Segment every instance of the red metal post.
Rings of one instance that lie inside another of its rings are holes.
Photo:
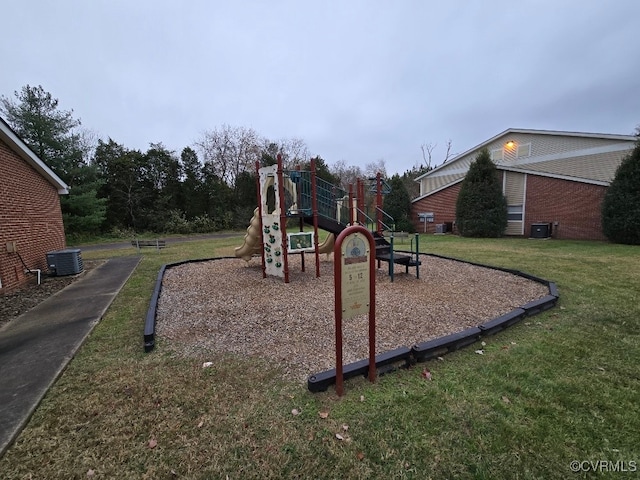
[[[260,234],[261,250],[262,268],[263,278],[267,278],[266,269],[265,253],[264,249],[262,233],[263,232],[262,213],[262,195],[259,170],[260,170],[260,162],[256,160],[255,164],[256,170],[256,182],[258,205],[258,214],[260,222]]]
[[[286,211],[286,206],[284,194],[284,189],[282,165],[282,158],[279,153],[277,156],[277,167],[278,195],[280,207],[280,226],[282,237],[282,249],[284,273],[284,282],[289,284],[288,252],[287,245],[286,224],[287,220]]]
[[[359,177],[357,180],[357,191],[356,195],[357,195],[356,205],[358,210],[357,215],[357,222],[361,224],[365,223],[362,217],[362,212],[364,212],[365,205],[364,204],[364,185],[362,180]]]
[[[349,185],[349,198],[348,202],[349,222],[350,225],[353,225],[355,220],[353,204],[353,185],[351,182]]]
[[[299,226],[300,232],[304,232],[304,221],[302,217],[299,212],[301,204],[301,198],[300,185],[302,184],[301,175],[299,172],[298,181],[296,185],[296,204],[298,208],[298,212],[295,213],[299,216]],[[301,261],[301,271],[305,273],[305,253],[300,251]],[[296,165],[296,171],[300,172],[300,165]]]
[[[381,175],[379,171],[376,176],[376,210],[377,232],[381,235],[383,230],[382,225],[382,217],[381,213],[382,205],[382,190]]]
[[[375,246],[375,240],[369,231],[367,230],[371,251],[371,257],[369,263],[370,270],[369,274],[370,286],[370,297],[369,320],[369,366],[368,377],[370,382],[374,383],[376,379],[376,366],[375,353],[376,345],[375,322],[375,282],[376,276],[375,259],[376,255]]]
[[[311,198],[314,235],[315,258],[316,270],[316,278],[320,277],[320,266],[319,249],[318,226],[317,194],[316,175],[316,169],[315,160],[313,157],[310,162],[310,166],[311,170],[310,174],[311,180],[311,192],[312,198]]]
[[[347,228],[338,235],[334,248],[334,256],[335,322],[336,368],[336,392],[338,396],[343,396],[343,380],[342,329],[343,310],[342,297],[342,244],[345,238],[355,233],[361,233],[367,240],[369,247],[369,349],[369,362],[368,377],[371,382],[375,382],[376,376],[375,347],[375,277],[376,273],[375,264],[375,240],[372,234],[365,226],[355,225]]]
[[[338,396],[343,396],[343,365],[342,326],[342,274],[340,248],[341,250],[342,238],[336,241],[334,248],[334,277],[335,299],[335,337],[336,359],[336,392]]]

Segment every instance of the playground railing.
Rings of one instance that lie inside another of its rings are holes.
[[[316,203],[318,215],[327,218],[339,221],[342,223],[348,223],[348,201],[344,201],[348,196],[346,191],[321,178],[316,177]],[[297,197],[296,201],[297,209],[311,216],[313,209],[313,191],[311,177],[311,172],[305,171],[290,172],[289,176],[296,185],[297,189]]]
[[[381,222],[385,229],[388,230],[394,231],[395,229],[395,221],[393,217],[386,212],[381,208],[377,206],[376,207],[376,212],[378,212],[382,215],[383,219],[386,217],[389,221],[390,220],[389,224],[391,225],[391,229],[387,224],[385,220]]]
[[[372,231],[377,231],[377,221],[369,216],[362,209],[357,209],[358,214],[358,218],[364,219],[364,225],[368,229]],[[394,227],[387,225],[383,220],[381,223],[384,230],[393,231]],[[393,221],[393,217],[388,217],[391,218]]]

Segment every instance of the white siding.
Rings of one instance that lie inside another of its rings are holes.
[[[523,218],[524,218],[525,185],[526,181],[526,176],[520,173],[507,171],[504,171],[503,184],[504,194],[506,198],[508,206],[521,206]],[[522,235],[524,225],[522,220],[519,221],[509,220],[505,234],[508,235]]]
[[[507,200],[507,205],[523,205],[524,199],[524,191],[525,175],[520,173],[505,171],[504,174],[504,194]]]
[[[620,162],[631,150],[635,144],[632,136],[599,136],[595,134],[572,134],[568,132],[554,132],[510,130],[469,151],[461,157],[456,158],[420,179],[420,196],[427,195],[459,180],[465,176],[471,163],[483,147],[488,149],[496,166],[512,170],[517,170],[562,178],[574,178],[579,181],[601,184],[611,181]],[[508,142],[513,142],[513,146],[505,148]]]

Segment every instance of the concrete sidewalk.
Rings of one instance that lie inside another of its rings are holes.
[[[0,456],[5,452],[24,427],[46,393],[63,371],[110,305],[138,264],[140,257],[136,256],[112,258],[102,265],[88,272],[81,278],[11,322],[0,331]]]

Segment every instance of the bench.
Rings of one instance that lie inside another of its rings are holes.
[[[154,240],[141,240],[137,239],[131,241],[132,246],[136,247],[138,249],[146,247],[153,247],[158,250],[167,246],[165,240],[156,239]]]
[[[393,234],[394,239],[403,238],[407,238],[409,237],[409,233],[405,231],[395,231],[397,232],[384,231],[382,235],[386,238],[388,238]]]

